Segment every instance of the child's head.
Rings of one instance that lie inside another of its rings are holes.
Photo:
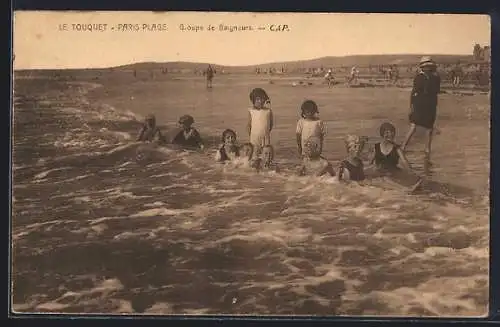
[[[242,157],[246,157],[250,159],[252,158],[254,150],[254,148],[253,144],[249,143],[244,143],[240,148],[240,154]]]
[[[304,155],[309,158],[318,158],[321,154],[320,140],[316,137],[310,137],[305,143],[304,151]]]
[[[254,108],[261,109],[262,109],[267,102],[269,102],[270,99],[268,95],[264,89],[260,88],[256,88],[251,91],[251,92],[249,96]]]
[[[262,159],[264,163],[264,165],[268,165],[273,161],[274,157],[274,149],[272,145],[267,145],[263,147],[262,152]]]
[[[318,107],[316,103],[314,101],[310,100],[305,100],[301,106],[301,117],[307,119],[313,118],[315,115],[319,113]]]
[[[145,118],[145,124],[150,127],[154,127],[156,124],[156,117],[152,114],[148,114]]]
[[[194,123],[194,118],[190,115],[184,115],[179,118],[179,125],[180,125],[185,129],[190,129],[191,127]]]
[[[358,135],[347,135],[344,141],[345,143],[346,149],[348,154],[354,157],[355,157],[359,156],[366,142],[366,138],[357,136]]]
[[[381,138],[382,136],[385,140],[392,141],[394,140],[396,133],[396,128],[392,124],[388,122],[384,122],[380,127],[379,131]]]
[[[226,129],[222,134],[222,142],[225,144],[234,144],[236,141],[236,134],[233,130],[229,129]]]

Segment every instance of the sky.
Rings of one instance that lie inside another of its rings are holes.
[[[490,20],[488,15],[423,14],[410,14],[274,13],[156,12],[84,12],[16,11],[14,15],[13,39],[14,69],[35,69],[86,68],[109,67],[137,62],[158,62],[177,61],[206,62],[223,65],[249,65],[281,61],[304,60],[327,56],[339,56],[373,54],[472,54],[473,44],[490,45]],[[252,26],[253,30],[247,30],[231,32],[219,29],[221,24],[225,26]],[[204,27],[202,31],[180,30],[180,25]],[[89,31],[78,30],[78,24],[93,24],[94,30]],[[272,27],[287,25],[288,31],[270,31]],[[151,30],[153,23],[168,30]],[[209,25],[215,27],[214,31],[207,31]],[[126,31],[122,25],[132,24]]]

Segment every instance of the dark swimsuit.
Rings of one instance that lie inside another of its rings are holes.
[[[390,153],[386,155],[381,152],[380,142],[375,145],[375,163],[379,169],[381,169],[384,171],[390,171],[401,170],[398,166],[399,160],[399,155],[397,149],[397,145],[394,145]]]
[[[224,145],[223,144],[219,150],[221,156],[220,157],[220,162],[229,161],[230,159],[224,147]],[[235,152],[236,156],[239,156],[239,150],[236,146],[236,150]]]
[[[186,137],[184,133],[184,130],[180,131],[174,138],[172,142],[174,144],[180,145],[186,147],[198,147],[202,144],[202,140],[200,135],[196,129],[192,129],[190,134],[189,134],[187,138]]]
[[[343,160],[340,165],[340,169],[346,168],[349,172],[350,181],[351,180],[356,181],[360,181],[365,179],[364,169],[362,161],[358,158],[354,158],[354,161],[355,159],[357,165],[353,165],[350,161],[346,160]]]

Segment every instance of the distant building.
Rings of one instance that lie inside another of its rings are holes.
[[[483,49],[483,60],[487,62],[490,62],[491,58],[491,47],[489,46],[485,46]]]
[[[473,49],[473,60],[478,61],[483,61],[490,62],[491,58],[491,48],[490,46],[486,46],[482,47],[478,44],[475,44],[474,48]]]

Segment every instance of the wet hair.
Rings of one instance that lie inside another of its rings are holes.
[[[194,124],[194,118],[190,115],[184,115],[179,118],[179,123],[183,125],[190,125]]]
[[[263,102],[264,103],[270,100],[269,96],[268,95],[264,89],[260,88],[255,88],[250,92],[249,96],[250,100],[254,105],[257,97],[261,98],[261,99]]]
[[[244,147],[249,147],[251,149],[250,152],[250,157],[252,157],[254,152],[254,145],[251,143],[248,142],[243,144],[239,147],[240,154],[242,152]]]
[[[385,122],[380,126],[379,131],[380,136],[383,136],[385,131],[388,130],[389,130],[394,134],[396,134],[396,129],[394,125],[388,122]]]
[[[236,132],[231,129],[227,129],[223,131],[222,136],[222,142],[224,142],[227,135],[230,134],[232,134],[236,139]]]
[[[312,100],[306,100],[302,103],[301,108],[301,117],[304,118],[305,118],[305,112],[311,112],[315,114],[319,112],[317,104]]]

